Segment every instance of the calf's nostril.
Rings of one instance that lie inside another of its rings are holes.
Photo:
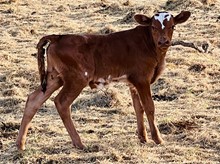
[[[160,41],[157,43],[160,45],[164,44]]]
[[[168,45],[171,43],[168,41],[168,40],[164,43]]]

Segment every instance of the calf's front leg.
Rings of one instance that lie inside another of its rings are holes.
[[[153,102],[151,94],[150,85],[151,84],[146,81],[142,80],[143,81],[133,81],[133,84],[136,88],[138,92],[145,112],[146,113],[150,128],[152,138],[156,144],[161,144],[163,141],[161,137],[160,133],[156,125],[154,116],[155,112],[154,102]]]
[[[134,108],[135,110],[137,121],[138,134],[138,138],[139,138],[141,143],[145,143],[147,141],[146,132],[145,126],[144,123],[144,110],[141,104],[139,96],[137,91],[133,86],[129,86],[130,91],[133,103]]]

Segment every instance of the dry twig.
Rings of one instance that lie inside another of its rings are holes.
[[[200,53],[204,52],[197,47],[197,45],[196,47],[194,43],[187,42],[181,41],[174,41],[173,43],[172,41],[172,46],[181,45],[185,47],[189,47],[194,49],[200,52]]]

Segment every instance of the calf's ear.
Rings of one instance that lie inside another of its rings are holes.
[[[186,21],[187,21],[191,14],[189,11],[181,11],[181,13],[174,17],[174,21],[175,25],[178,24],[182,23]]]
[[[142,25],[149,26],[151,23],[151,18],[148,17],[144,15],[140,14],[136,14],[135,16],[134,14],[134,18],[136,22]]]

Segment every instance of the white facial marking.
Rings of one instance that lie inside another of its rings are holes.
[[[88,72],[85,72],[84,75],[87,76],[88,76]]]
[[[159,21],[161,24],[163,30],[165,28],[164,23],[163,25],[164,20],[170,21],[171,15],[171,14],[165,12],[163,13],[159,13],[154,16],[154,19]],[[157,16],[158,15],[160,16]]]

